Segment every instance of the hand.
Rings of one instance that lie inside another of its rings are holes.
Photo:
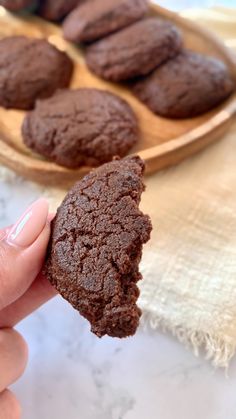
[[[13,328],[17,323],[34,310],[55,295],[55,291],[43,276],[41,270],[44,260],[47,246],[50,234],[50,218],[48,214],[48,205],[45,199],[40,199],[33,204],[23,215],[13,227],[7,228],[0,230],[0,419],[16,419],[20,418],[20,408],[18,403],[14,396],[7,388],[21,376],[24,371],[27,361],[28,352],[26,344],[22,337]]]

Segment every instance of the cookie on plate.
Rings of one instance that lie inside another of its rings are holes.
[[[75,8],[79,4],[83,2],[83,0],[40,0],[39,3],[39,8],[38,13],[44,18],[48,20],[55,21],[59,21],[62,19]]]
[[[94,41],[127,26],[140,19],[148,12],[148,0],[90,0],[77,8],[71,12],[64,22],[63,27],[64,36],[67,40],[75,42],[89,42]]]
[[[0,40],[0,106],[7,108],[15,108],[25,110],[33,108],[36,100],[42,98],[49,97],[59,88],[67,87],[69,85],[73,70],[73,64],[71,60],[65,53],[60,51],[55,47],[45,40],[20,36],[12,36]]]
[[[77,168],[82,165],[95,166],[110,160],[115,156],[124,156],[138,140],[139,133],[137,120],[129,104],[119,97],[106,91],[88,88],[73,90],[63,90],[58,92],[50,98],[42,101],[38,101],[34,110],[27,115],[24,121],[22,131],[24,141],[27,146],[60,165],[70,168]]]
[[[234,85],[226,65],[220,60],[191,51],[186,50],[176,57],[155,70],[152,74],[133,85],[133,90],[139,99],[143,102],[155,113],[170,118],[187,118],[196,116],[206,112],[212,109],[228,98],[233,91]]]
[[[0,6],[2,6],[7,9],[11,11],[18,11],[23,9],[29,6],[33,3],[33,0],[0,0]]]
[[[140,211],[138,207],[144,187],[142,180],[144,165],[140,157],[129,157],[122,160],[117,160],[106,164],[93,171],[76,184],[63,201],[52,224],[52,233],[45,270],[46,275],[62,296],[90,322],[92,332],[101,337],[106,334],[111,336],[120,338],[133,335],[138,327],[141,311],[136,304],[139,293],[136,283],[141,279],[139,268],[143,244],[149,240],[152,227],[150,219]]]
[[[107,80],[118,81],[124,80],[148,74],[155,68],[170,58],[175,56],[182,49],[182,38],[178,29],[170,22],[157,18],[147,18],[137,22],[132,25],[93,44],[87,48],[86,55],[86,61],[88,66],[93,72]]]

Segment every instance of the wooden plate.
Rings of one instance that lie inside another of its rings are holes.
[[[139,117],[141,132],[141,139],[137,147],[131,153],[138,153],[147,163],[147,174],[175,164],[206,146],[221,137],[230,124],[236,112],[236,96],[232,97],[220,107],[200,117],[182,120],[172,120],[155,116],[126,89],[118,85],[108,83],[98,78],[88,71],[84,62],[82,50],[62,40],[61,29],[36,17],[30,16],[15,17],[0,7],[0,37],[8,36],[14,34],[22,34],[38,37],[47,37],[49,41],[63,50],[67,50],[74,60],[76,64],[75,72],[71,87],[95,87],[109,90],[125,98],[131,105]],[[69,170],[47,161],[27,149],[23,144],[21,136],[21,124],[24,116],[24,112],[0,108],[0,162],[24,176],[40,183],[62,185],[69,185],[89,171],[89,167],[83,167],[78,170]],[[151,13],[172,20],[183,32],[186,46],[194,50],[218,57],[226,63],[236,82],[236,59],[225,46],[210,33],[191,22],[179,16],[156,5],[151,5]]]

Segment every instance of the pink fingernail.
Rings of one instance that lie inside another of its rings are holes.
[[[39,199],[30,206],[25,212],[11,229],[7,237],[7,242],[16,246],[23,247],[29,247],[38,238],[40,234],[43,230],[45,226],[47,221],[48,211],[48,202],[44,199]]]

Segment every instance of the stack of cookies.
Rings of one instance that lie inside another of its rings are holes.
[[[25,145],[42,156],[58,164],[71,169],[76,169],[82,166],[96,166],[112,160],[114,156],[124,157],[139,140],[139,129],[137,119],[129,104],[118,96],[106,91],[92,88],[85,88],[73,90],[68,88],[72,78],[74,64],[69,56],[52,45],[47,40],[30,38],[23,36],[12,36],[0,40],[0,106],[7,108],[29,111],[25,116],[22,127],[22,135]],[[40,3],[40,11],[44,10],[43,14],[52,20],[59,16],[59,4],[61,12],[61,17],[66,11],[62,1],[56,2],[45,1]],[[21,0],[17,2],[7,1],[1,2],[13,11],[29,5],[29,1]],[[72,1],[67,3],[72,5]]]
[[[185,49],[181,32],[170,21],[147,16],[149,7],[147,0],[90,0],[75,9],[65,20],[63,26],[64,35],[67,40],[86,43],[86,61],[89,69],[104,79],[117,82],[129,82],[134,94],[156,114],[169,118],[185,118],[194,117],[210,110],[229,97],[233,90],[233,84],[225,64],[217,59]]]

